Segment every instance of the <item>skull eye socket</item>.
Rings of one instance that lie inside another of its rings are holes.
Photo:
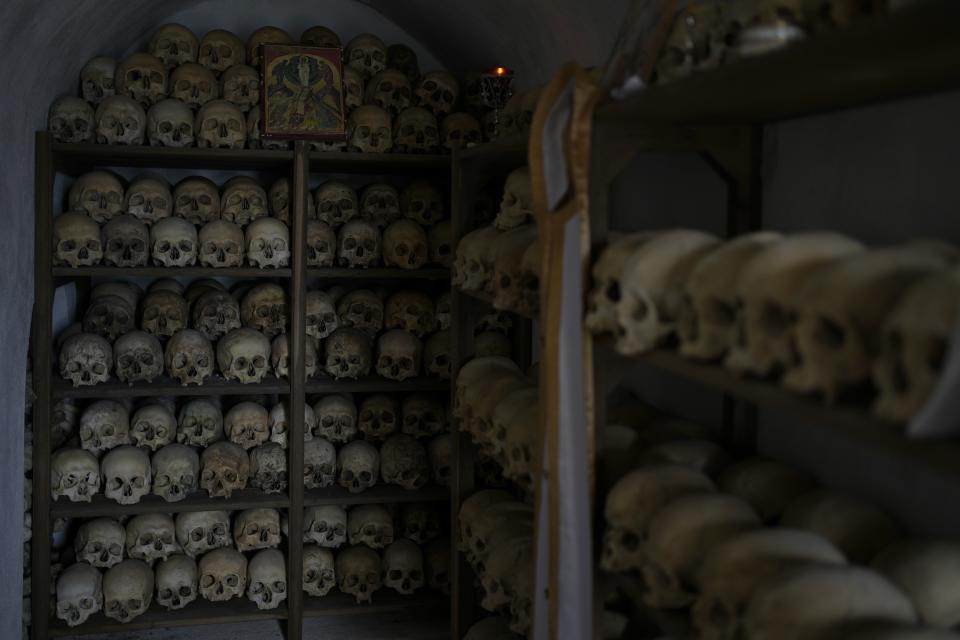
[[[839,349],[845,344],[846,333],[843,327],[829,318],[820,318],[815,329],[816,340],[831,349]]]
[[[365,470],[361,472],[358,476],[360,480],[364,482],[368,482],[372,480],[372,476],[371,472]]]

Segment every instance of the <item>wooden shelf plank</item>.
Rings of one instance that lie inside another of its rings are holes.
[[[807,40],[771,54],[741,60],[670,84],[655,86],[634,97],[598,107],[596,117],[600,124],[625,124],[642,120],[679,124],[761,123],[788,119],[926,94],[960,87],[960,39],[956,35],[960,27],[960,4],[952,0],[932,0],[856,23],[847,28],[812,36]]]
[[[79,517],[86,518],[137,514],[144,513],[172,513],[214,510],[239,510],[255,508],[268,508],[285,509],[289,507],[289,502],[286,494],[279,493],[266,494],[258,489],[248,488],[233,493],[230,499],[209,497],[205,491],[201,490],[178,502],[168,502],[155,495],[144,496],[139,502],[129,505],[121,505],[102,494],[95,495],[90,503],[72,502],[63,499],[52,501],[50,510],[53,517]]]
[[[263,278],[290,279],[291,273],[290,268],[268,269],[261,269],[254,267],[224,268],[192,267],[171,268],[161,267],[137,267],[125,268],[108,266],[74,267],[53,267],[53,276],[59,278],[101,277],[108,278],[129,278],[136,277],[159,278],[179,277],[200,278],[214,278],[223,277],[247,279]]]
[[[309,167],[311,172],[335,173],[400,173],[409,172],[413,173],[425,171],[449,172],[451,164],[451,156],[446,154],[412,154],[390,153],[382,154],[355,152],[311,152],[309,158]]]
[[[53,143],[54,164],[57,169],[85,169],[93,166],[210,169],[274,169],[286,166],[293,162],[293,150],[215,149],[187,148],[172,148],[141,146]]]
[[[150,383],[139,383],[132,385],[113,380],[91,386],[75,387],[68,381],[60,377],[59,373],[55,373],[52,382],[54,399],[69,398],[135,397],[158,396],[184,396],[265,395],[288,394],[290,386],[287,380],[281,380],[271,376],[266,376],[263,382],[256,384],[243,384],[216,376],[208,379],[200,386],[194,385],[184,386],[169,378],[165,377]]]
[[[287,610],[284,605],[272,610],[258,610],[256,605],[245,597],[222,602],[212,602],[199,598],[182,609],[168,612],[155,602],[151,606],[144,614],[125,624],[108,618],[102,613],[94,615],[84,623],[75,627],[68,627],[61,619],[50,620],[50,637],[58,637],[107,633],[113,633],[213,624],[231,623],[273,619],[282,620],[287,618]]]
[[[378,484],[364,491],[357,493],[351,493],[342,487],[334,486],[321,489],[310,489],[305,491],[304,506],[369,504],[392,504],[412,502],[446,502],[450,500],[450,489],[444,486],[428,485],[418,490],[407,490],[402,487],[379,482]]]
[[[307,270],[307,275],[309,279],[380,281],[382,280],[397,281],[442,280],[449,281],[451,274],[449,269],[441,268],[429,268],[414,270],[408,270],[396,268],[381,268],[359,269],[324,267],[312,267]]]
[[[320,379],[308,380],[306,384],[306,393],[400,393],[421,391],[426,392],[444,392],[449,393],[451,384],[450,380],[444,380],[424,377],[399,381],[389,380],[372,374],[366,378],[357,380],[344,379],[340,380],[324,377]]]
[[[912,458],[925,465],[953,475],[960,474],[960,446],[942,442],[911,440],[903,436],[903,425],[883,420],[874,416],[866,406],[849,404],[829,405],[817,397],[800,395],[786,390],[774,382],[737,376],[719,365],[687,360],[672,350],[660,349],[632,358],[628,358],[614,354],[610,339],[595,340],[598,356],[606,363],[617,362],[617,366],[631,366],[635,364],[649,366],[727,393],[735,397],[798,419],[813,422],[839,430],[871,446],[885,449],[896,455]]]
[[[467,290],[457,287],[453,288],[460,294],[466,297],[483,303],[493,309],[499,310],[494,307],[493,296],[483,291],[475,291]],[[508,309],[505,311],[530,320],[535,320],[536,316],[531,316],[516,310]]]
[[[353,596],[335,590],[323,597],[307,596],[304,600],[304,616],[313,617],[340,615],[367,615],[395,611],[405,611],[413,608],[428,610],[428,616],[446,620],[449,609],[449,596],[429,589],[424,589],[409,595],[399,594],[391,589],[384,587],[374,593],[370,604],[357,604]]]

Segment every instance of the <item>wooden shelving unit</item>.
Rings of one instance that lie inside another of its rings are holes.
[[[307,491],[301,482],[290,482],[286,493],[266,494],[251,487],[234,493],[229,499],[211,498],[199,491],[179,502],[170,503],[150,494],[134,505],[120,505],[98,493],[89,504],[50,499],[51,449],[50,425],[53,402],[59,399],[225,396],[283,396],[294,406],[302,406],[309,395],[336,392],[381,393],[425,391],[449,395],[450,382],[426,377],[395,383],[372,375],[360,380],[335,380],[322,374],[306,380],[304,369],[306,331],[305,304],[307,285],[382,283],[396,286],[405,283],[422,283],[440,291],[449,285],[449,270],[434,268],[412,271],[389,268],[362,270],[338,268],[306,268],[307,191],[311,172],[324,174],[449,179],[451,157],[438,155],[311,153],[302,141],[287,151],[156,148],[55,144],[47,133],[36,134],[36,288],[32,353],[37,400],[34,404],[33,531],[35,541],[51,540],[52,519],[215,510],[237,510],[264,507],[286,510],[290,532],[302,531],[303,507],[319,505],[394,504],[413,502],[450,503],[451,488],[430,485],[411,492],[396,486],[381,484],[355,495],[338,486]],[[75,281],[82,296],[92,280],[166,277],[262,279],[280,281],[289,294],[290,380],[268,376],[259,384],[244,385],[215,375],[199,386],[184,386],[166,377],[151,382],[126,385],[115,380],[90,387],[75,388],[57,374],[53,331],[53,300],[55,287]],[[181,269],[89,267],[75,269],[51,266],[53,216],[59,212],[54,203],[54,183],[58,175],[76,176],[96,168],[130,168],[253,171],[289,176],[291,183],[291,237],[293,250],[290,267],[281,269],[186,267]],[[423,617],[446,625],[449,597],[424,591],[406,598],[385,589],[374,594],[374,606],[357,606],[350,597],[335,591],[326,598],[309,598],[302,590],[302,537],[296,534],[285,539],[283,548],[287,559],[288,600],[279,609],[260,611],[245,597],[217,604],[200,599],[178,611],[165,611],[156,604],[145,614],[124,625],[99,615],[72,629],[50,615],[46,596],[33,597],[31,632],[33,639],[261,620],[279,620],[287,640],[302,639],[303,618],[331,615],[366,615],[412,608],[423,611]],[[50,593],[50,544],[32,544],[32,593]],[[289,478],[302,478],[303,448],[291,445],[288,449]],[[304,412],[292,411],[287,430],[292,443],[303,442]]]
[[[763,126],[781,121],[960,88],[960,4],[947,0],[928,0],[889,14],[877,16],[830,33],[814,35],[807,40],[768,55],[749,58],[663,86],[653,86],[632,98],[600,105],[595,112],[590,191],[590,230],[594,259],[608,242],[610,229],[609,189],[630,159],[638,153],[681,150],[700,153],[728,186],[727,231],[730,236],[763,228],[761,154]],[[876,419],[865,405],[847,404],[827,405],[822,399],[794,394],[769,381],[736,376],[717,364],[687,360],[671,349],[662,349],[631,358],[615,354],[610,337],[588,336],[591,342],[595,437],[606,420],[608,394],[640,367],[697,383],[725,394],[721,434],[736,448],[755,446],[757,409],[767,409],[783,416],[819,423],[843,433],[866,447],[882,449],[898,457],[951,475],[960,470],[960,446],[906,440],[903,426]],[[684,618],[636,607],[626,637],[689,637]],[[598,552],[602,523],[603,496],[594,497],[595,548]],[[600,603],[594,602],[595,628],[599,628]],[[639,633],[652,623],[657,632],[649,636]]]

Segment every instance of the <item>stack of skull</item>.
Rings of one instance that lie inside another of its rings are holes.
[[[617,351],[627,356],[679,342],[680,353],[690,358],[721,362],[734,373],[778,379],[785,388],[802,393],[820,393],[831,403],[850,391],[873,391],[875,414],[891,421],[906,421],[919,411],[935,389],[945,363],[960,304],[960,272],[956,271],[957,248],[942,243],[918,241],[892,247],[870,248],[837,233],[815,232],[786,235],[762,231],[723,242],[708,234],[693,230],[678,229],[628,235],[612,242],[593,266],[593,284],[586,324],[595,333],[614,333]]]
[[[697,638],[719,640],[777,638],[944,638],[958,637],[945,631],[960,622],[960,596],[947,586],[960,578],[960,546],[956,542],[905,538],[899,526],[882,510],[852,495],[818,487],[814,479],[790,465],[768,458],[735,459],[712,439],[715,434],[700,425],[658,415],[648,415],[630,425],[608,425],[603,431],[600,458],[605,469],[620,474],[606,493],[601,568],[604,599],[613,620],[622,600],[632,600],[654,609],[688,610]]]
[[[269,26],[255,30],[245,45],[234,33],[221,29],[211,30],[200,39],[182,24],[165,24],[158,29],[149,42],[148,51],[135,53],[120,62],[110,57],[94,57],[80,70],[81,97],[67,96],[55,100],[48,113],[48,128],[58,142],[187,147],[288,149],[289,141],[260,137],[261,44],[295,44],[293,38],[281,28]],[[421,75],[415,51],[403,44],[388,46],[374,34],[363,33],[350,40],[344,49],[343,94],[347,141],[310,143],[314,150],[427,153],[471,146],[482,142],[483,134],[478,118],[470,113],[483,107],[479,90],[468,93],[464,110],[458,110],[461,83],[447,71],[432,71]],[[340,36],[324,26],[314,26],[302,33],[300,45],[341,48]]]
[[[524,166],[513,171],[507,176],[499,210],[493,223],[466,234],[459,240],[453,265],[453,284],[465,290],[492,294],[495,308],[514,311],[528,315],[536,314],[539,306],[540,245],[533,217],[534,213],[529,169]]]

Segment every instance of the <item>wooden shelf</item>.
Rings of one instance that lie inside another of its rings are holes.
[[[485,164],[500,162],[519,166],[527,163],[529,138],[527,135],[518,135],[500,140],[471,147],[457,152],[458,160],[465,163],[473,163],[477,162]]]
[[[304,492],[304,506],[368,504],[392,504],[412,502],[447,502],[450,498],[450,489],[444,486],[430,485],[425,486],[418,490],[408,490],[396,485],[386,484],[381,481],[376,485],[364,491],[357,493],[351,493],[342,487],[334,486],[321,489],[309,489]]]
[[[63,620],[55,619],[50,620],[49,636],[54,637],[126,632],[142,630],[214,624],[223,624],[273,619],[282,620],[287,618],[287,610],[284,604],[273,610],[259,610],[245,595],[241,598],[235,598],[225,602],[212,602],[199,598],[182,609],[174,611],[167,611],[155,602],[151,606],[144,614],[125,624],[108,618],[102,613],[92,616],[84,623],[75,627],[68,627]]]
[[[449,172],[451,164],[451,156],[444,154],[409,154],[391,153],[379,154],[355,152],[310,152],[309,157],[309,168],[311,172],[324,173],[402,173],[409,172],[414,173],[426,171]]]
[[[198,266],[177,268],[157,267],[133,267],[127,268],[106,266],[74,267],[53,267],[53,274],[54,278],[76,278],[89,277],[122,278],[144,277],[149,278],[185,277],[194,278],[215,278],[222,277],[246,279],[289,279],[292,271],[288,268],[270,269],[262,269],[254,267],[222,268],[211,268]]]
[[[495,309],[493,302],[493,296],[483,291],[473,291],[462,289],[458,287],[453,288],[461,295],[480,302],[498,311],[505,311],[527,319],[533,320],[537,317],[528,315],[512,309]]]
[[[450,380],[443,380],[423,377],[401,381],[392,381],[372,374],[366,378],[357,380],[346,379],[342,380],[335,380],[331,378],[308,380],[305,389],[307,393],[389,393],[393,392],[400,393],[421,391],[426,392],[449,392],[451,384]]]
[[[89,170],[92,166],[209,169],[248,169],[265,170],[282,168],[293,164],[294,156],[293,150],[214,149],[84,144],[52,143],[53,163],[59,169],[70,171]]]
[[[307,269],[307,277],[311,279],[375,281],[387,280],[393,282],[398,281],[449,280],[451,276],[450,270],[443,268],[428,268],[413,270],[408,270],[397,268],[381,268],[359,269],[324,267],[312,267]]]
[[[243,384],[216,376],[208,379],[201,385],[184,386],[169,378],[164,377],[150,383],[138,383],[131,385],[112,379],[108,382],[89,386],[75,387],[68,381],[60,377],[59,373],[54,373],[51,383],[53,399],[70,398],[100,398],[166,396],[180,396],[184,397],[201,396],[252,395],[267,395],[288,394],[290,390],[289,382],[268,375],[260,384]]]
[[[410,595],[402,595],[384,586],[374,593],[370,604],[357,604],[353,596],[334,590],[322,597],[304,596],[304,616],[311,617],[338,615],[366,615],[394,611],[403,611],[415,608],[429,610],[429,615],[445,620],[449,611],[450,597],[429,589],[422,589]]]
[[[168,502],[155,495],[144,496],[139,502],[129,505],[121,505],[102,494],[94,495],[92,502],[71,502],[65,499],[51,500],[51,515],[55,517],[77,517],[88,518],[108,516],[129,515],[144,513],[172,513],[213,510],[239,510],[255,508],[268,508],[285,509],[289,507],[289,501],[286,494],[282,493],[267,494],[257,489],[247,488],[239,491],[235,491],[229,499],[209,497],[205,491],[201,489],[183,500],[176,502]]]
[[[803,396],[784,389],[773,382],[738,376],[718,365],[689,360],[670,350],[657,350],[632,358],[617,355],[613,350],[611,340],[601,338],[593,343],[601,350],[600,361],[607,363],[615,361],[621,366],[643,365],[652,367],[724,392],[734,397],[799,419],[817,423],[841,431],[870,445],[886,449],[897,455],[912,458],[926,466],[938,468],[950,474],[960,474],[960,446],[946,443],[911,440],[903,436],[903,426],[874,417],[867,406],[847,404],[830,405],[813,396]]]
[[[634,97],[603,105],[597,109],[596,120],[603,125],[627,125],[641,121],[681,124],[743,124],[772,122],[942,91],[960,86],[960,37],[960,4],[952,0],[931,0],[888,14],[864,20],[847,28],[812,36],[807,40],[768,55],[745,59],[669,84],[654,86]]]

